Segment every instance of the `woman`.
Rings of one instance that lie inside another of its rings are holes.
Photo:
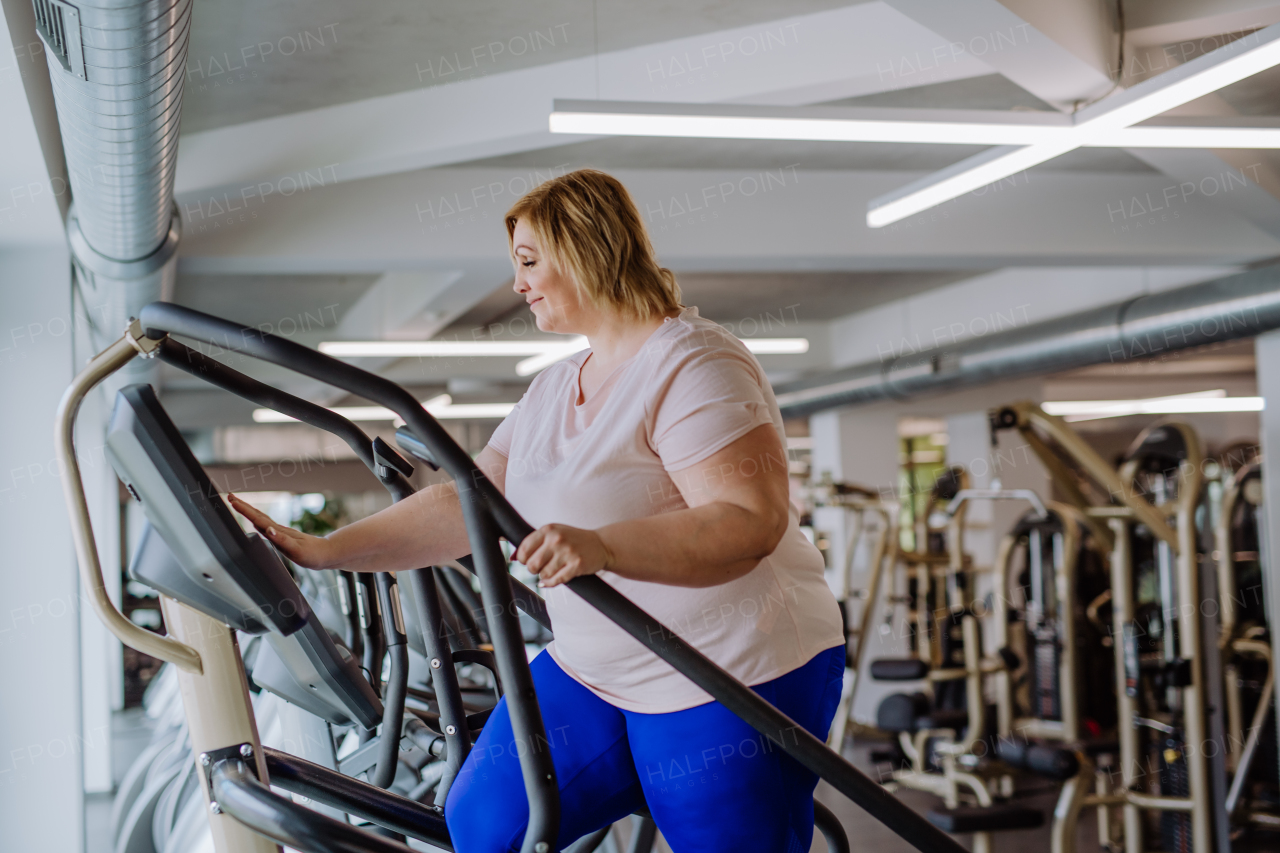
[[[825,738],[838,701],[844,656],[840,613],[823,576],[823,558],[802,534],[790,503],[781,415],[762,369],[741,342],[682,303],[672,272],[659,266],[635,205],[619,181],[599,171],[579,170],[543,184],[518,201],[505,217],[516,282],[543,332],[586,335],[590,348],[541,372],[480,454],[477,463],[537,530],[520,545],[515,557],[540,578],[554,626],[556,640],[530,664],[560,789],[561,815],[557,849],[646,805],[674,851],[807,852],[812,837],[815,777],[562,585],[576,576],[596,573],[818,737]],[[296,563],[310,567],[390,572],[441,563],[470,553],[457,495],[448,485],[431,488],[321,539],[271,525],[270,519],[236,499],[233,504]],[[519,850],[529,813],[505,700],[494,711],[447,798],[446,815],[456,850],[465,853]]]

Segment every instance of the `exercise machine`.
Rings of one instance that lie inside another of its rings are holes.
[[[106,595],[74,451],[74,419],[85,393],[137,356],[153,356],[172,333],[281,365],[385,405],[400,416],[437,465],[451,475],[459,491],[500,678],[507,692],[515,734],[531,747],[520,756],[531,813],[522,851],[549,853],[558,825],[558,795],[546,743],[514,607],[536,610],[536,604],[515,594],[498,539],[517,545],[532,530],[417,401],[393,383],[286,340],[178,306],[155,302],[75,379],[59,407],[58,448],[79,562],[91,607],[122,641],[176,666],[201,793],[207,803],[215,850],[273,850],[275,841],[303,851],[356,850],[404,852],[405,845],[328,817],[271,791],[269,783],[407,836],[448,848],[448,834],[439,810],[287,754],[262,748],[248,697],[247,679],[230,624],[243,625],[249,633],[289,636],[303,629],[312,613],[282,564],[260,538],[240,531],[175,430],[149,430],[148,438],[167,437],[151,454],[141,439],[134,450],[140,474],[131,484],[188,578],[219,593],[216,604],[161,595],[169,636],[154,635],[125,620]],[[956,852],[962,848],[738,682],[598,578],[582,576],[567,586],[794,757],[919,850]],[[153,476],[162,462],[185,477],[172,480]]]
[[[1260,556],[1258,548],[1241,548],[1236,541],[1250,542],[1251,528],[1235,506],[1251,475],[1245,470],[1223,474],[1227,467],[1204,457],[1196,432],[1185,424],[1164,420],[1141,432],[1115,467],[1104,460],[1062,420],[1046,414],[1033,403],[1018,403],[992,411],[993,429],[1017,429],[1044,463],[1056,485],[1096,543],[1108,550],[1110,587],[1085,609],[1091,623],[1104,624],[1103,610],[1110,609],[1108,641],[1114,662],[1116,714],[1114,756],[1096,749],[1097,766],[1081,752],[1081,771],[1064,793],[1055,816],[1055,850],[1074,850],[1074,825],[1082,807],[1097,807],[1100,841],[1106,848],[1134,853],[1156,848],[1179,853],[1229,851],[1233,834],[1250,825],[1273,825],[1273,811],[1243,809],[1241,797],[1262,741],[1272,684],[1269,643],[1256,640],[1267,635],[1264,610],[1258,606],[1242,625],[1238,606],[1251,584],[1261,599],[1261,572],[1252,580],[1234,570],[1238,552],[1249,561]],[[1256,735],[1252,748],[1244,731],[1244,707],[1251,707]],[[1269,795],[1265,778],[1252,787],[1264,802]],[[1205,488],[1206,471],[1221,479]],[[1217,561],[1216,571],[1208,571],[1208,559]]]

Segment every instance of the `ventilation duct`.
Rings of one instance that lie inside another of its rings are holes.
[[[1148,295],[1010,331],[973,339],[952,347],[926,350],[882,361],[861,364],[778,386],[775,394],[785,416],[796,417],[828,409],[958,390],[997,381],[1045,374],[1103,363],[1120,363],[1213,343],[1252,337],[1280,327],[1280,267],[1268,267],[1217,280]]]
[[[45,46],[73,199],[66,228],[90,319],[109,339],[117,336],[128,316],[150,301],[172,295],[181,223],[172,199],[192,7],[192,0],[102,0],[72,4],[56,0],[33,0],[38,32]]]

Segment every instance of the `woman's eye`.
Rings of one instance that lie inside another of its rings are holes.
[[[522,262],[522,266],[527,267],[532,267],[535,263],[535,261],[530,260],[528,261],[524,261]]]

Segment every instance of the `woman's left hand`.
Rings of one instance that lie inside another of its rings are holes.
[[[578,576],[592,574],[610,567],[613,557],[597,532],[561,524],[548,524],[539,528],[523,540],[514,557],[531,572],[539,576],[539,587],[556,586]]]

